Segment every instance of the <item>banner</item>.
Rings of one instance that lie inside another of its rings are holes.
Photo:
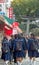
[[[8,7],[9,17],[11,20],[13,17],[13,8],[11,6],[9,9]]]

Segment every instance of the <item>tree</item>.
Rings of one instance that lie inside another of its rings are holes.
[[[30,17],[34,17],[37,16],[38,17],[39,16],[39,0],[14,0],[11,2],[11,5],[13,8],[16,18],[19,22],[21,22],[21,18],[22,16],[30,16]],[[35,29],[38,31],[39,31],[39,30],[36,29],[37,26],[37,24],[36,25],[33,24],[33,25],[30,26],[30,31],[32,29],[34,31]],[[36,34],[39,33],[39,32],[37,32]],[[22,28],[23,29],[23,28]],[[34,29],[34,30],[33,29]],[[35,31],[36,32],[36,31]]]
[[[37,36],[39,36],[39,28],[35,28],[30,31],[32,32]]]
[[[12,6],[17,19],[20,20],[21,18],[20,14],[21,15],[32,16],[37,16],[35,15],[39,14],[39,0],[13,0],[11,4],[11,6]]]

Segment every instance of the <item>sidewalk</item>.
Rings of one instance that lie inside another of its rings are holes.
[[[30,65],[30,62],[28,57],[26,58],[25,58],[22,64],[23,65]],[[34,65],[39,65],[39,58],[36,58],[36,64]],[[4,62],[1,58],[0,60],[0,65],[3,65],[4,63]],[[10,65],[14,65],[13,61],[12,64],[8,64]],[[1,57],[1,51],[0,53],[0,59]],[[15,65],[17,65],[16,63]],[[33,64],[32,63],[32,65],[33,65]]]
[[[21,64],[24,65],[30,65],[30,64],[29,60],[24,59],[23,63]],[[4,61],[0,59],[0,65],[3,65],[4,63]],[[35,65],[39,65],[39,61],[38,61],[39,59],[37,57],[38,60],[37,60]],[[13,61],[12,64],[8,63],[10,64],[8,65],[14,65]],[[16,63],[15,65],[17,65]],[[32,63],[32,65],[33,65],[33,64]]]

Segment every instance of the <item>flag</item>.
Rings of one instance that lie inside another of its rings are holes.
[[[15,27],[19,26],[19,22],[13,22],[12,26]]]
[[[6,36],[11,36],[12,34],[12,29],[10,29],[9,26],[8,28],[6,24],[4,27],[4,32],[5,36],[8,35]]]
[[[18,34],[18,31],[16,27],[14,27],[12,31],[12,35]]]
[[[13,35],[22,33],[22,31],[19,27],[19,22],[13,22],[12,26],[13,28],[12,36]]]
[[[22,30],[18,27],[13,27],[12,34],[13,35],[22,33]]]

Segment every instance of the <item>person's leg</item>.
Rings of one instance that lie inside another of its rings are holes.
[[[34,57],[30,57],[29,62],[30,60],[30,65],[32,65],[33,62],[32,58]]]
[[[36,58],[35,60],[37,53],[36,51],[33,51],[33,65],[36,65]]]
[[[36,61],[34,56],[33,59],[33,65],[36,65]]]
[[[20,65],[22,64],[23,60],[23,58],[19,57],[21,58],[16,58],[17,64]]]
[[[4,61],[4,65],[8,65],[9,61],[7,60],[8,61]]]
[[[32,65],[33,61],[32,59],[33,57],[33,52],[31,50],[29,53],[29,64]]]
[[[34,51],[33,54],[33,65],[36,65],[36,60],[35,59],[36,55],[36,51]]]

